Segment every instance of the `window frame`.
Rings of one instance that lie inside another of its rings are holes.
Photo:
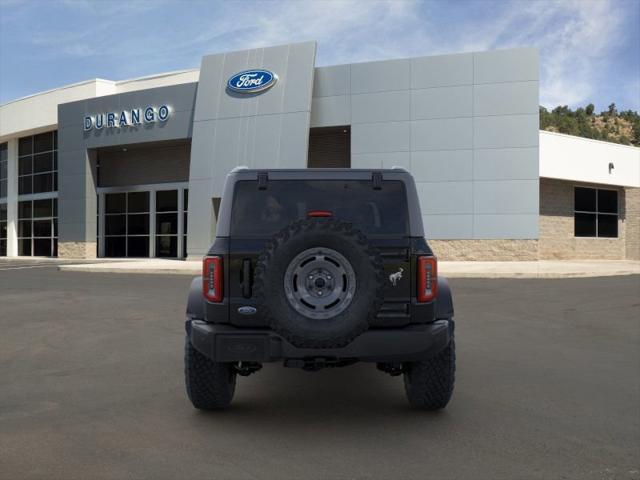
[[[21,155],[18,148],[18,196],[37,195],[56,193],[58,190],[58,165],[57,130],[50,131],[18,138],[19,142],[30,138],[31,145],[30,152]],[[35,157],[41,155],[47,154],[51,154],[51,170],[34,172]],[[52,137],[50,150],[35,151],[35,136],[50,134]],[[34,180],[36,176],[40,177],[49,175],[51,182],[51,190],[47,190],[40,192],[34,192]],[[30,173],[20,174],[20,161],[28,157],[31,164]],[[21,192],[22,183],[27,181],[30,183],[30,192]]]
[[[39,240],[46,240],[50,241],[50,254],[44,256],[49,258],[57,256],[58,248],[58,201],[57,197],[48,197],[46,198],[39,198],[19,199],[17,203],[18,207],[17,224],[16,222],[18,247],[20,250],[20,243],[24,241],[28,241],[30,246],[29,254],[19,253],[19,256],[28,257],[35,257],[35,243]],[[35,217],[34,202],[45,200],[51,202],[51,215]],[[46,236],[35,236],[34,222],[50,222],[51,228],[50,235]],[[20,216],[19,211],[19,205],[24,202],[30,202],[30,209],[29,216]],[[20,235],[20,222],[28,222],[29,226],[29,235]]]
[[[8,197],[8,165],[9,161],[8,156],[8,142],[0,143],[0,152],[4,152],[6,152],[3,160],[1,153],[0,154],[0,199],[6,200]],[[4,190],[4,196],[2,193]],[[2,173],[4,170],[5,174]],[[4,168],[2,167],[4,163]],[[4,185],[4,188],[1,187]]]
[[[96,189],[97,193],[97,224],[98,258],[106,258],[105,232],[106,206],[106,194],[115,193],[150,192],[149,214],[149,258],[176,258],[181,259],[186,257],[181,254],[185,253],[184,243],[186,242],[187,234],[184,220],[185,216],[181,215],[183,211],[184,197],[184,191],[188,190],[189,186],[188,182],[166,182],[168,183],[149,184],[109,187],[99,187]],[[156,233],[156,213],[177,213],[178,229],[177,234],[168,234],[165,236],[172,236],[176,237],[177,245],[177,257],[158,257],[156,251],[156,237],[163,236]],[[156,192],[178,190],[178,212],[158,212],[156,208]]]
[[[620,205],[620,195],[618,189],[593,187],[581,185],[573,185],[573,207],[574,229],[574,238],[599,239],[619,239],[620,237],[619,225]],[[576,235],[575,222],[576,218],[576,214],[589,214],[595,216],[595,235],[591,236],[591,235],[580,236]],[[595,207],[594,211],[578,210],[576,208],[576,190],[578,188],[596,191],[595,192]],[[600,191],[614,192],[616,195],[616,212],[599,212],[599,200],[598,196]],[[615,217],[616,221],[616,236],[603,236],[599,235],[599,215]]]

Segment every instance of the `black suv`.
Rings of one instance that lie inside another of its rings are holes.
[[[297,367],[312,371],[327,367],[346,366],[359,361],[376,363],[379,369],[392,375],[404,375],[406,394],[412,406],[427,409],[442,409],[449,401],[454,387],[455,361],[453,306],[447,279],[437,276],[437,261],[425,240],[416,187],[412,176],[404,169],[376,170],[337,169],[255,170],[239,167],[228,174],[219,210],[215,240],[203,262],[203,274],[192,282],[187,308],[185,354],[186,391],[195,408],[208,410],[227,406],[233,398],[237,375],[246,376],[260,369],[264,362],[282,361],[286,367]]]

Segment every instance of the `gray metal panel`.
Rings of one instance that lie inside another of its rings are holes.
[[[410,89],[410,81],[411,61],[407,59],[391,60],[378,62],[360,63],[351,65],[351,94],[370,93],[394,90],[406,90]]]
[[[420,120],[411,122],[411,150],[444,150],[467,149],[472,148],[473,138],[472,118],[456,118],[452,119]]]
[[[473,214],[473,182],[468,182],[443,182],[417,183],[417,187],[420,198],[421,207],[423,215],[436,214]]]
[[[351,120],[353,124],[358,123],[387,122],[405,121],[410,119],[411,113],[411,96],[409,91],[391,91],[378,93],[351,95]]]
[[[539,194],[534,184],[527,184],[519,192],[510,180],[538,180],[538,57],[536,49],[517,49],[508,51],[454,55],[410,59],[410,85],[406,83],[407,68],[405,60],[351,65],[352,145],[352,166],[378,168],[394,163],[404,165],[416,175],[425,216],[433,218],[434,238],[479,238],[501,231],[503,238],[519,238],[537,231],[537,219],[529,214],[536,212]],[[407,123],[402,116],[404,100],[392,102],[393,95],[387,92],[406,92],[409,87],[411,95],[411,118]],[[475,232],[474,205],[492,215],[478,224],[480,229]],[[328,90],[324,94],[343,92],[348,69],[340,69],[341,76],[325,75],[335,81],[342,80],[342,89]],[[512,211],[525,212],[525,216],[518,215],[513,227],[509,224],[511,214],[495,215],[493,211],[501,213]],[[493,196],[479,183],[485,180],[492,182]],[[322,89],[318,88],[315,93],[320,96]],[[361,92],[376,93],[364,96]],[[407,128],[409,145],[407,149]]]
[[[351,150],[352,154],[365,153],[379,153],[405,151],[410,151],[410,122],[388,122],[384,123],[358,124],[352,125],[351,132],[352,139]]]
[[[212,197],[212,184],[210,179],[191,179],[189,183],[188,237],[188,256],[192,257],[197,257],[203,255],[209,248],[211,244],[211,237],[215,227]]]
[[[293,113],[283,114],[281,118],[281,130],[279,133],[280,142],[277,168],[296,168],[301,166],[306,167],[307,163],[309,132],[310,112],[295,112]],[[269,165],[262,163],[262,167]]]
[[[324,67],[315,68],[315,73],[313,85],[313,98],[320,97],[346,95],[350,95],[350,65],[340,65],[336,66]]]
[[[478,84],[485,83],[511,82],[528,81],[537,81],[539,78],[539,66],[538,50],[534,48],[517,48],[519,49],[502,50],[474,53],[474,83]]]
[[[350,103],[351,97],[346,95],[340,96],[317,97],[312,100],[311,116],[310,127],[316,127],[347,125],[351,124],[351,110]]]
[[[539,142],[539,114],[531,114],[529,115],[514,115],[500,116],[478,117],[474,118],[473,132],[474,148],[498,148],[521,147],[537,147]]]
[[[66,150],[63,154],[59,153],[58,166],[58,204],[59,242],[86,242],[95,241],[96,231],[95,227],[96,209],[96,199],[94,169],[95,165],[86,150]],[[63,139],[59,137],[59,142]]]
[[[537,114],[539,109],[538,96],[539,85],[537,81],[530,81],[528,82],[515,82],[492,84],[476,85],[474,88],[474,102],[473,111],[476,116],[503,115],[516,114]]]
[[[192,141],[191,150],[191,158],[198,158],[202,161],[194,162],[190,162],[189,178],[193,181],[195,179],[210,179],[214,176],[213,165],[214,148],[216,136],[216,120],[203,121],[194,122],[193,129],[193,137],[199,138],[197,142]]]
[[[352,153],[351,158],[351,164],[352,168],[390,168],[394,166],[403,166],[409,170],[410,168],[410,152],[406,151],[407,152],[370,153],[356,154]]]
[[[394,167],[402,167],[411,172],[411,157],[410,152],[393,152],[385,155],[382,159],[382,168],[388,169]]]
[[[286,83],[286,93],[284,99],[283,111],[288,112],[309,112],[311,108],[311,101],[313,89],[315,54],[317,45],[313,42],[294,44],[289,47],[287,62],[287,72],[283,83]]]
[[[257,50],[249,51],[250,60],[245,68],[256,68],[255,65],[259,64],[264,68],[277,73],[279,79],[274,86],[262,94],[256,95],[249,102],[255,101],[257,109],[249,109],[241,113],[242,116],[279,114],[283,111],[291,111],[290,106],[285,104],[291,96],[295,95],[299,96],[297,81],[295,77],[296,70],[292,72],[294,78],[290,77],[290,64],[287,58],[290,53],[290,48],[286,46],[268,47],[261,51]],[[239,104],[239,100],[246,100],[248,96],[240,94],[235,97],[228,94],[224,96],[225,102]],[[226,79],[238,71],[230,71]],[[303,86],[310,88],[307,81]],[[310,97],[310,92],[307,96],[307,101]],[[294,111],[300,109],[295,107]]]
[[[473,239],[473,215],[451,215],[439,214],[437,215],[423,215],[423,221],[426,238],[431,239]]]
[[[466,85],[471,85],[473,82],[473,53],[448,55],[424,57],[411,59],[411,88],[417,89],[443,86]]]
[[[221,54],[203,56],[202,64],[206,63],[207,68],[199,70],[198,95],[207,99],[203,101],[196,102],[194,113],[194,122],[216,118],[220,107],[220,101],[221,97],[225,92],[226,84],[221,83],[220,79],[224,77],[223,72],[225,56]]]
[[[539,217],[538,214],[525,214],[521,215],[474,215],[474,238],[479,239],[534,239],[538,238],[539,232],[538,221]]]
[[[530,179],[538,179],[539,175],[538,152],[538,148],[534,147],[528,148],[488,149],[476,149],[473,153],[473,178],[477,180],[507,180]]]
[[[535,214],[539,212],[538,194],[539,190],[539,183],[537,179],[534,180],[513,180],[491,181],[478,181],[474,182],[474,213],[481,214]]]
[[[471,86],[457,86],[453,87],[444,87],[415,90],[411,90],[411,120],[464,117],[471,117],[473,110],[473,95]]]
[[[190,204],[206,205],[211,210],[211,197],[221,197],[226,174],[236,166],[245,165],[256,168],[275,167],[306,167],[316,44],[312,42],[300,43],[228,53],[204,57],[202,61],[199,86],[197,96],[192,144],[190,184]],[[226,91],[226,81],[240,71],[255,68],[266,68],[280,77],[272,88],[257,94],[239,94]],[[215,226],[210,214],[200,219],[188,222],[189,255],[199,255],[207,252]],[[193,218],[190,207],[189,218]]]
[[[461,181],[471,181],[473,178],[473,150],[450,150],[448,151],[419,151],[411,153],[411,170],[417,182],[438,182]]]

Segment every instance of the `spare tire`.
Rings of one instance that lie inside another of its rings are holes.
[[[273,237],[260,256],[255,271],[255,292],[258,306],[273,329],[295,346],[305,348],[332,348],[345,346],[367,329],[382,304],[384,281],[384,271],[381,257],[376,248],[372,246],[364,234],[349,223],[337,221],[329,217],[295,221]]]

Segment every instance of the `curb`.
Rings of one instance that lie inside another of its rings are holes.
[[[130,268],[126,267],[118,268],[111,267],[97,268],[93,265],[58,265],[58,271],[74,272],[93,273],[133,274],[142,274],[151,275],[156,274],[183,275],[196,276],[201,274],[201,269],[190,269],[156,268],[150,269]]]
[[[445,272],[439,272],[447,278],[492,279],[552,279],[575,278],[590,278],[614,276],[640,275],[640,269],[623,269],[600,272],[574,271],[570,272]],[[107,264],[77,264],[75,265],[58,265],[58,271],[93,273],[134,274],[141,274],[152,275],[156,274],[171,275],[182,275],[197,276],[201,274],[200,268],[173,268],[169,267],[147,268],[117,267],[113,267]]]

